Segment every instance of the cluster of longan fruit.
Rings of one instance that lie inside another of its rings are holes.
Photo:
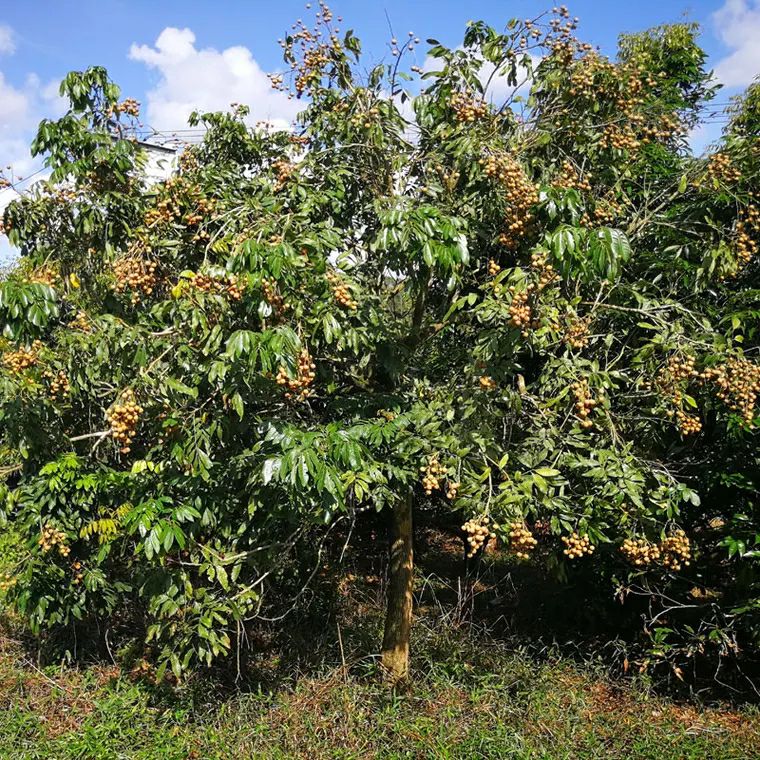
[[[292,175],[296,168],[295,164],[289,161],[282,159],[272,162],[272,168],[275,173],[275,190],[279,191],[285,186],[290,176]]]
[[[318,84],[321,79],[324,66],[328,63],[329,57],[324,51],[328,49],[326,44],[317,48],[305,52],[303,59],[304,63],[302,72],[296,77],[295,84],[295,88],[299,97],[311,87]]]
[[[6,573],[0,573],[0,591],[4,592],[11,588],[11,587],[17,583],[17,578],[9,573],[5,572]]]
[[[496,389],[497,385],[493,378],[489,376],[484,375],[479,377],[479,382],[481,389],[488,391]]]
[[[549,46],[551,51],[550,55],[562,66],[566,68],[571,65],[577,48],[577,43],[573,42],[568,39],[558,39],[551,42]]]
[[[46,285],[50,287],[55,287],[58,281],[58,276],[55,270],[48,266],[42,266],[33,271],[30,276],[30,282],[40,284]]]
[[[277,289],[277,283],[275,279],[262,278],[261,285],[264,297],[264,299],[270,304],[276,316],[280,316],[288,310],[290,306],[279,293]]]
[[[449,102],[455,113],[455,118],[459,121],[465,123],[471,123],[484,117],[487,112],[487,104],[480,98],[473,97],[472,93],[460,92],[456,92],[451,95]]]
[[[197,202],[195,211],[189,213],[185,216],[184,221],[187,226],[195,226],[201,223],[205,217],[212,213],[215,209],[215,201],[212,199],[204,198],[200,198]]]
[[[575,189],[581,192],[591,192],[592,188],[590,181],[591,175],[587,173],[584,177],[581,177],[578,171],[570,160],[565,160],[562,164],[558,175],[552,184],[556,187],[567,189]]]
[[[300,19],[292,26],[292,32],[283,40],[278,40],[287,59],[291,61],[291,69],[295,75],[295,95],[300,97],[304,94],[309,94],[312,88],[318,86],[323,74],[324,68],[334,55],[342,50],[342,44],[338,35],[339,29],[322,28],[329,24],[332,19],[332,12],[324,3],[320,2],[314,30],[309,30]],[[288,91],[283,75],[274,75],[269,78],[273,88],[282,91]],[[300,47],[300,53],[294,49],[296,45]],[[294,93],[288,92],[288,97],[292,98]]]
[[[666,409],[666,415],[675,419],[678,428],[682,435],[692,435],[701,431],[702,424],[699,418],[684,411],[681,407],[684,395],[680,385],[698,375],[695,366],[696,361],[694,357],[689,355],[684,356],[674,355],[669,358],[665,367],[659,371],[656,380],[659,391],[671,401],[675,408]]]
[[[56,373],[46,369],[43,373],[43,378],[49,382],[49,394],[53,397],[59,397],[66,396],[70,390],[70,384],[66,374],[62,369]]]
[[[548,260],[547,252],[538,250],[531,253],[531,265],[538,276],[537,290],[542,290],[549,285],[557,280],[559,276],[553,266]]]
[[[495,277],[501,270],[501,266],[493,259],[489,259],[488,264],[487,270],[489,275]]]
[[[446,499],[453,500],[457,498],[458,492],[461,486],[461,483],[454,481],[448,481],[447,485],[446,494]]]
[[[668,358],[667,364],[661,377],[661,382],[663,386],[677,383],[688,380],[697,375],[695,368],[696,360],[694,356],[690,355],[673,355]]]
[[[72,187],[60,186],[46,191],[49,197],[56,203],[62,205],[66,205],[78,199],[79,195],[76,189]]]
[[[675,571],[680,571],[682,567],[690,565],[691,555],[691,548],[689,539],[683,530],[679,529],[661,541],[660,545],[660,549],[662,556],[662,564],[668,569]]]
[[[279,369],[276,378],[277,384],[289,388],[285,394],[285,398],[289,400],[294,399],[299,401],[303,401],[312,394],[311,385],[316,377],[315,370],[316,366],[311,357],[307,349],[303,349],[299,355],[296,367],[296,378],[291,378],[283,365]]]
[[[567,325],[563,337],[565,344],[573,349],[579,350],[585,348],[589,343],[589,329],[591,322],[590,317],[572,319]]]
[[[590,555],[594,553],[595,549],[587,535],[581,535],[574,531],[570,536],[563,536],[562,540],[565,545],[563,552],[570,559],[580,558],[586,555]]]
[[[717,367],[705,369],[700,376],[703,380],[712,382],[716,385],[718,398],[722,401],[732,410],[740,414],[746,426],[753,426],[757,398],[760,393],[760,365],[739,357],[730,357],[726,364]]]
[[[742,210],[735,226],[734,243],[734,248],[738,261],[738,268],[742,268],[747,265],[752,258],[758,251],[758,243],[756,238],[760,235],[760,212],[755,204],[749,204],[746,209]]]
[[[148,209],[145,214],[144,219],[146,226],[152,226],[158,223],[170,223],[176,218],[180,218],[182,213],[179,205],[175,205],[175,200],[170,197],[158,201],[155,208]],[[172,188],[171,180],[168,180],[165,187]]]
[[[119,294],[131,290],[131,304],[135,305],[140,302],[142,295],[148,296],[152,294],[157,282],[156,270],[158,263],[139,257],[128,256],[115,261],[113,269],[116,280],[115,289]]]
[[[69,328],[76,330],[80,330],[84,332],[90,332],[92,328],[92,325],[86,312],[79,310],[74,318],[69,323]]]
[[[698,375],[695,368],[696,360],[694,356],[677,354],[669,357],[665,365],[658,372],[655,378],[655,382],[660,392],[679,403],[683,397],[680,387],[682,383]]]
[[[521,522],[510,523],[509,530],[510,549],[515,552],[518,559],[528,559],[530,552],[534,550],[538,542],[529,529]]]
[[[379,108],[373,104],[368,110],[355,112],[350,118],[350,122],[353,126],[368,129],[373,126],[373,121],[376,121],[379,115]]]
[[[311,89],[319,85],[325,68],[332,56],[341,52],[342,44],[338,35],[339,29],[324,28],[332,20],[332,12],[324,3],[320,1],[314,30],[309,30],[299,18],[292,26],[292,32],[284,39],[277,40],[283,49],[286,59],[291,61],[291,70],[295,74],[294,93],[288,92],[288,98],[310,93]],[[273,88],[282,91],[288,91],[282,75],[274,75],[270,80]],[[294,50],[297,44],[301,50]]]
[[[694,435],[698,433],[702,430],[702,422],[696,415],[692,415],[681,409],[672,410],[668,409],[666,413],[669,417],[674,417],[680,433],[685,436]]]
[[[200,165],[197,153],[197,149],[190,147],[186,147],[179,156],[178,163],[179,168],[182,173],[186,173],[197,170]]]
[[[291,135],[288,137],[288,141],[299,149],[302,150],[309,144],[310,140],[308,136],[304,135]]]
[[[133,98],[129,97],[120,103],[116,103],[109,108],[107,113],[108,117],[124,113],[135,118],[139,117],[140,109],[140,102]]]
[[[197,290],[210,293],[225,293],[231,300],[238,301],[242,298],[244,287],[240,285],[236,275],[227,275],[225,279],[221,279],[204,274],[195,274],[190,282],[191,287]]]
[[[65,557],[69,555],[70,549],[66,542],[66,534],[49,524],[42,529],[38,543],[41,548],[43,553],[47,553],[57,547],[60,556]]]
[[[334,272],[328,271],[325,276],[332,290],[335,299],[339,305],[351,310],[356,310],[359,304],[352,298],[351,293],[340,277]]]
[[[623,125],[617,125],[613,124],[606,127],[602,132],[600,142],[603,147],[610,149],[633,152],[637,151],[640,146],[640,142],[637,138],[635,132],[631,126],[627,124]]]
[[[716,152],[709,156],[707,168],[707,178],[727,184],[733,184],[741,179],[741,172],[733,163],[729,155],[722,152]]]
[[[422,483],[424,491],[427,496],[431,495],[433,490],[440,490],[440,480],[446,474],[446,469],[440,462],[437,454],[431,454],[426,465],[419,467],[422,474]]]
[[[503,153],[497,153],[481,158],[479,162],[487,176],[498,181],[504,187],[508,208],[505,221],[506,230],[499,236],[499,241],[508,248],[514,249],[527,232],[533,216],[530,210],[539,200],[538,187],[530,180],[520,164],[514,157]]]
[[[467,535],[466,541],[468,546],[467,551],[467,557],[471,558],[490,540],[496,537],[496,534],[492,532],[489,526],[490,520],[486,515],[481,517],[469,519],[460,527]]]
[[[570,97],[583,97],[597,99],[599,92],[599,88],[595,81],[597,75],[608,76],[615,73],[615,66],[606,59],[602,57],[595,51],[591,52],[579,59],[573,67],[569,80],[570,86],[569,93]]]
[[[657,140],[667,140],[677,133],[682,129],[682,125],[678,118],[667,114],[663,114],[656,125],[649,125],[641,127],[642,138],[642,142],[651,142]]]
[[[75,585],[79,585],[82,581],[84,577],[84,572],[82,564],[80,561],[75,561],[72,565],[72,573],[73,577],[72,582]]]
[[[575,397],[575,413],[579,420],[580,426],[585,429],[590,429],[593,425],[593,420],[589,417],[599,402],[592,396],[587,380],[583,380],[572,383],[571,389]]]
[[[140,416],[144,410],[137,402],[134,390],[126,389],[121,395],[119,400],[107,411],[107,418],[109,422],[114,440],[121,445],[120,452],[127,455],[131,450],[131,444],[136,434],[136,430]]]
[[[593,224],[604,226],[610,226],[620,214],[622,210],[622,206],[613,198],[606,198],[597,200],[593,213]],[[585,212],[581,220],[581,225],[588,227],[592,226],[592,220]]]
[[[658,561],[661,556],[660,547],[656,544],[651,543],[645,539],[636,539],[626,538],[620,547],[620,551],[626,559],[634,565],[638,567],[646,566]]]
[[[225,290],[227,296],[234,301],[241,301],[245,289],[245,282],[243,282],[235,275],[228,275]]]
[[[40,353],[44,346],[40,340],[34,340],[30,347],[21,347],[14,351],[6,352],[3,356],[3,364],[12,372],[17,374],[22,372],[37,364]]]
[[[190,281],[191,288],[205,292],[217,292],[219,284],[215,278],[205,274],[195,274]]]
[[[553,55],[566,65],[570,64],[576,49],[591,49],[590,45],[581,44],[573,37],[572,33],[577,27],[579,19],[576,17],[571,20],[567,7],[563,6],[552,8],[552,13],[559,17],[549,20],[551,34],[547,34],[544,43],[550,47]],[[529,27],[526,22],[526,27],[532,30],[532,23]],[[521,39],[521,47],[526,47],[524,46]]]
[[[449,171],[441,170],[439,171],[443,185],[444,185],[448,192],[453,192],[457,185],[461,176],[460,170],[452,169]]]
[[[533,317],[533,312],[530,303],[530,297],[535,285],[531,283],[527,285],[525,290],[517,291],[514,286],[510,286],[509,290],[512,295],[512,300],[508,309],[510,317],[510,325],[521,330],[523,336],[527,337],[529,328],[538,326]]]

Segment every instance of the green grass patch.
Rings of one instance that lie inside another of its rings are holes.
[[[480,642],[463,633],[438,633],[427,628],[419,638],[414,681],[404,693],[393,693],[383,686],[370,664],[297,678],[271,692],[213,691],[209,680],[198,680],[173,690],[139,681],[115,667],[38,668],[30,662],[19,644],[6,637],[0,655],[0,758],[11,760],[154,759],[170,760],[248,758],[607,758],[752,758],[760,745],[760,717],[753,708],[741,710],[696,707],[654,696],[643,683],[617,684],[591,665],[579,665],[560,658],[539,661],[494,642]]]

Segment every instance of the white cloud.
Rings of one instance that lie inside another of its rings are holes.
[[[151,127],[161,130],[181,129],[186,125],[189,114],[196,109],[208,111],[225,110],[234,102],[251,106],[250,122],[269,120],[281,127],[286,127],[303,107],[298,102],[288,99],[287,95],[273,90],[266,74],[259,65],[248,48],[238,45],[221,51],[210,48],[200,49],[195,46],[196,37],[192,30],[167,27],[160,33],[153,46],[133,44],[130,49],[130,58],[158,71],[161,77],[156,87],[148,92],[147,121]]]
[[[42,83],[36,74],[28,75],[22,85],[14,85],[0,69],[0,165],[0,169],[6,178],[11,179],[22,192],[30,187],[30,183],[22,180],[37,172],[41,165],[40,159],[31,157],[30,145],[36,125],[43,116],[56,117],[62,113],[65,106],[57,94],[57,82]],[[8,27],[0,25],[0,53],[12,53],[14,49],[12,33]],[[4,236],[0,236],[0,265],[15,258],[16,254]],[[0,214],[7,205],[18,196],[18,192],[11,188],[0,191]]]
[[[0,102],[2,106],[0,113],[0,137],[5,131],[15,130],[25,125],[29,118],[29,99],[26,93],[16,88],[6,80],[1,70],[0,72]]]
[[[718,80],[728,87],[742,87],[748,85],[760,72],[760,0],[726,0],[723,6],[713,14],[712,19],[718,36],[732,51],[716,65],[715,72]]]
[[[0,55],[5,54],[12,55],[15,50],[15,36],[12,29],[8,26],[0,23]]]

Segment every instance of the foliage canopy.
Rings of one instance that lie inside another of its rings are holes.
[[[64,118],[41,123],[33,147],[53,171],[49,181],[5,210],[4,229],[23,254],[20,265],[0,286],[4,351],[0,387],[4,517],[25,540],[5,593],[36,629],[139,610],[160,660],[176,673],[229,652],[238,626],[261,613],[265,589],[281,578],[296,548],[367,509],[383,510],[405,499],[461,513],[471,555],[495,536],[523,561],[540,562],[562,579],[589,573],[597,583],[652,599],[649,652],[678,669],[697,652],[733,656],[760,633],[757,554],[758,288],[758,87],[737,102],[721,144],[703,158],[690,155],[685,136],[715,91],[692,25],[678,24],[622,37],[616,61],[575,39],[576,24],[563,9],[530,22],[512,20],[503,32],[473,22],[456,50],[429,40],[437,66],[416,85],[405,71],[405,53],[415,41],[394,43],[394,59],[363,76],[358,39],[335,32],[329,10],[320,5],[314,30],[300,26],[282,42],[291,76],[273,75],[273,84],[304,98],[305,107],[292,133],[245,126],[246,108],[191,117],[207,130],[202,144],[185,150],[171,179],[150,186],[142,174],[145,153],[133,139],[137,111],[99,67],[68,75],[60,88],[71,104]],[[490,87],[507,81],[510,96],[495,102]]]

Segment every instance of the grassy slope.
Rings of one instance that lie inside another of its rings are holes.
[[[134,681],[116,668],[38,669],[29,662],[20,646],[6,636],[0,651],[0,758],[18,760],[36,758],[136,758],[169,760],[195,758],[448,758],[747,758],[760,756],[760,716],[755,711],[699,710],[651,696],[642,686],[617,686],[592,666],[578,666],[561,659],[538,662],[495,643],[478,643],[465,634],[439,633],[426,628],[418,645],[415,685],[407,693],[393,695],[380,685],[370,667],[333,670],[295,680],[273,693],[207,694],[208,681],[171,692]]]
[[[445,574],[447,563],[454,574],[445,585],[440,575],[429,575],[420,587],[414,639],[414,683],[405,693],[393,695],[382,685],[370,656],[379,639],[382,620],[382,564],[375,566],[369,552],[356,552],[361,561],[336,585],[331,582],[317,592],[309,614],[285,625],[286,639],[274,629],[254,641],[242,682],[236,687],[234,671],[206,674],[177,689],[155,687],[116,666],[96,664],[81,668],[37,667],[11,627],[0,622],[0,760],[142,758],[146,760],[277,758],[505,758],[760,758],[760,710],[705,709],[656,697],[645,683],[611,681],[600,666],[578,664],[565,656],[529,656],[515,647],[520,637],[478,637],[456,622],[454,598],[445,598],[459,571],[458,546],[439,541],[419,552],[428,571]],[[534,637],[547,629],[538,617],[529,624]],[[541,597],[534,591],[527,594],[533,608]]]

